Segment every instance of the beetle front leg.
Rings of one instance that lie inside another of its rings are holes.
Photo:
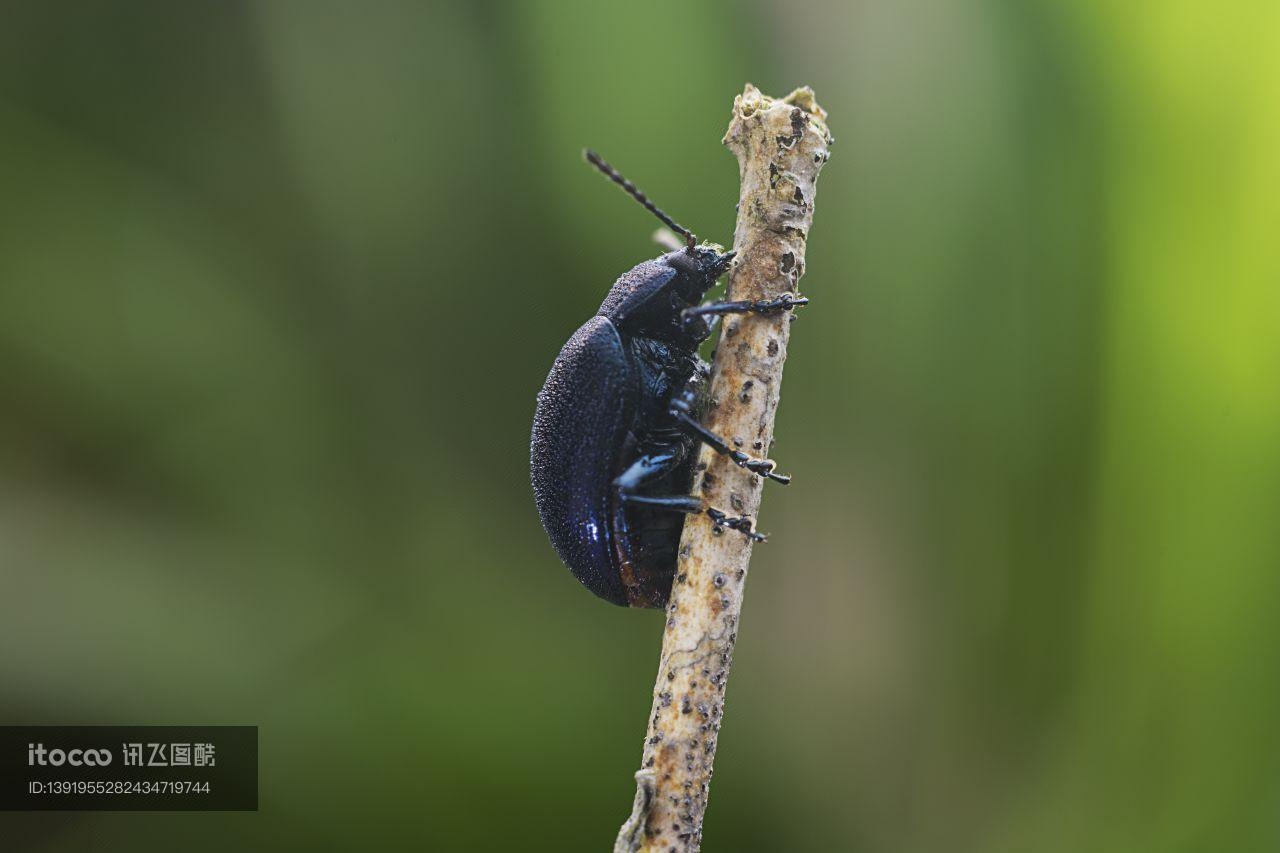
[[[686,393],[672,400],[669,413],[681,427],[719,453],[728,457],[739,466],[758,475],[763,476],[785,485],[791,482],[791,476],[775,473],[776,463],[769,459],[756,459],[741,451],[733,448],[722,438],[707,428],[691,414],[692,403],[690,394]]]
[[[790,310],[798,306],[807,305],[810,300],[806,297],[800,297],[791,293],[785,293],[774,299],[768,300],[709,303],[686,309],[682,312],[682,316],[687,319],[692,317],[710,315],[720,315],[734,313],[769,313],[785,310]]]

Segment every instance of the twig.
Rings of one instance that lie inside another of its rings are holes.
[[[706,516],[690,516],[685,523],[663,640],[662,652],[633,813],[618,835],[614,852],[699,850],[728,673],[737,633],[751,549],[750,538],[725,531]],[[782,99],[769,98],[749,84],[734,103],[732,120],[723,142],[740,160],[741,190],[734,244],[739,257],[729,277],[727,300],[763,301],[794,293],[804,269],[805,245],[812,219],[816,180],[833,140],[811,89],[801,88]],[[706,425],[752,456],[765,456],[770,448],[792,313],[728,316],[713,363]],[[694,487],[710,505],[739,516],[756,517],[762,488],[762,479],[704,446]]]

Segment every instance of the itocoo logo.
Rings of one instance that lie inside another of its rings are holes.
[[[41,743],[33,744],[28,743],[28,766],[61,766],[65,764],[72,766],[106,766],[112,762],[112,755],[110,751],[105,749],[72,749],[68,751],[57,749],[46,750],[45,746]]]

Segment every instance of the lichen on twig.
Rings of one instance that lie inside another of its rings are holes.
[[[670,601],[634,807],[615,844],[615,852],[699,850],[724,700],[752,547],[749,537],[726,534],[709,516],[690,516],[685,523]],[[749,84],[735,100],[730,125],[723,141],[739,159],[741,188],[734,244],[738,259],[729,275],[727,300],[765,301],[795,292],[805,268],[805,247],[813,216],[817,175],[829,156],[831,138],[824,113],[807,87],[780,99],[768,97]],[[749,454],[765,456],[770,448],[792,314],[781,312],[761,315],[730,315],[723,326],[712,367],[706,426]],[[758,514],[762,479],[703,447],[693,488],[712,506],[754,519]]]

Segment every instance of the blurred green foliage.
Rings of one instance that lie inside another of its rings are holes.
[[[594,145],[700,235],[729,240],[737,191],[734,158],[719,145],[733,96],[747,79],[776,95],[807,82],[828,110],[838,144],[824,173],[804,284],[813,301],[795,330],[775,453],[798,482],[767,493],[762,524],[774,538],[756,554],[706,831],[708,851],[1273,851],[1280,848],[1280,244],[1280,7],[1271,0],[1226,4],[1033,0],[588,4],[11,2],[0,13],[0,709],[3,722],[254,723],[262,726],[259,814],[0,814],[3,850],[605,850],[629,808],[661,630],[659,614],[612,609],[583,591],[558,563],[537,522],[526,477],[532,400],[559,346],[622,271],[651,253],[652,220],[579,162],[580,147]]]

